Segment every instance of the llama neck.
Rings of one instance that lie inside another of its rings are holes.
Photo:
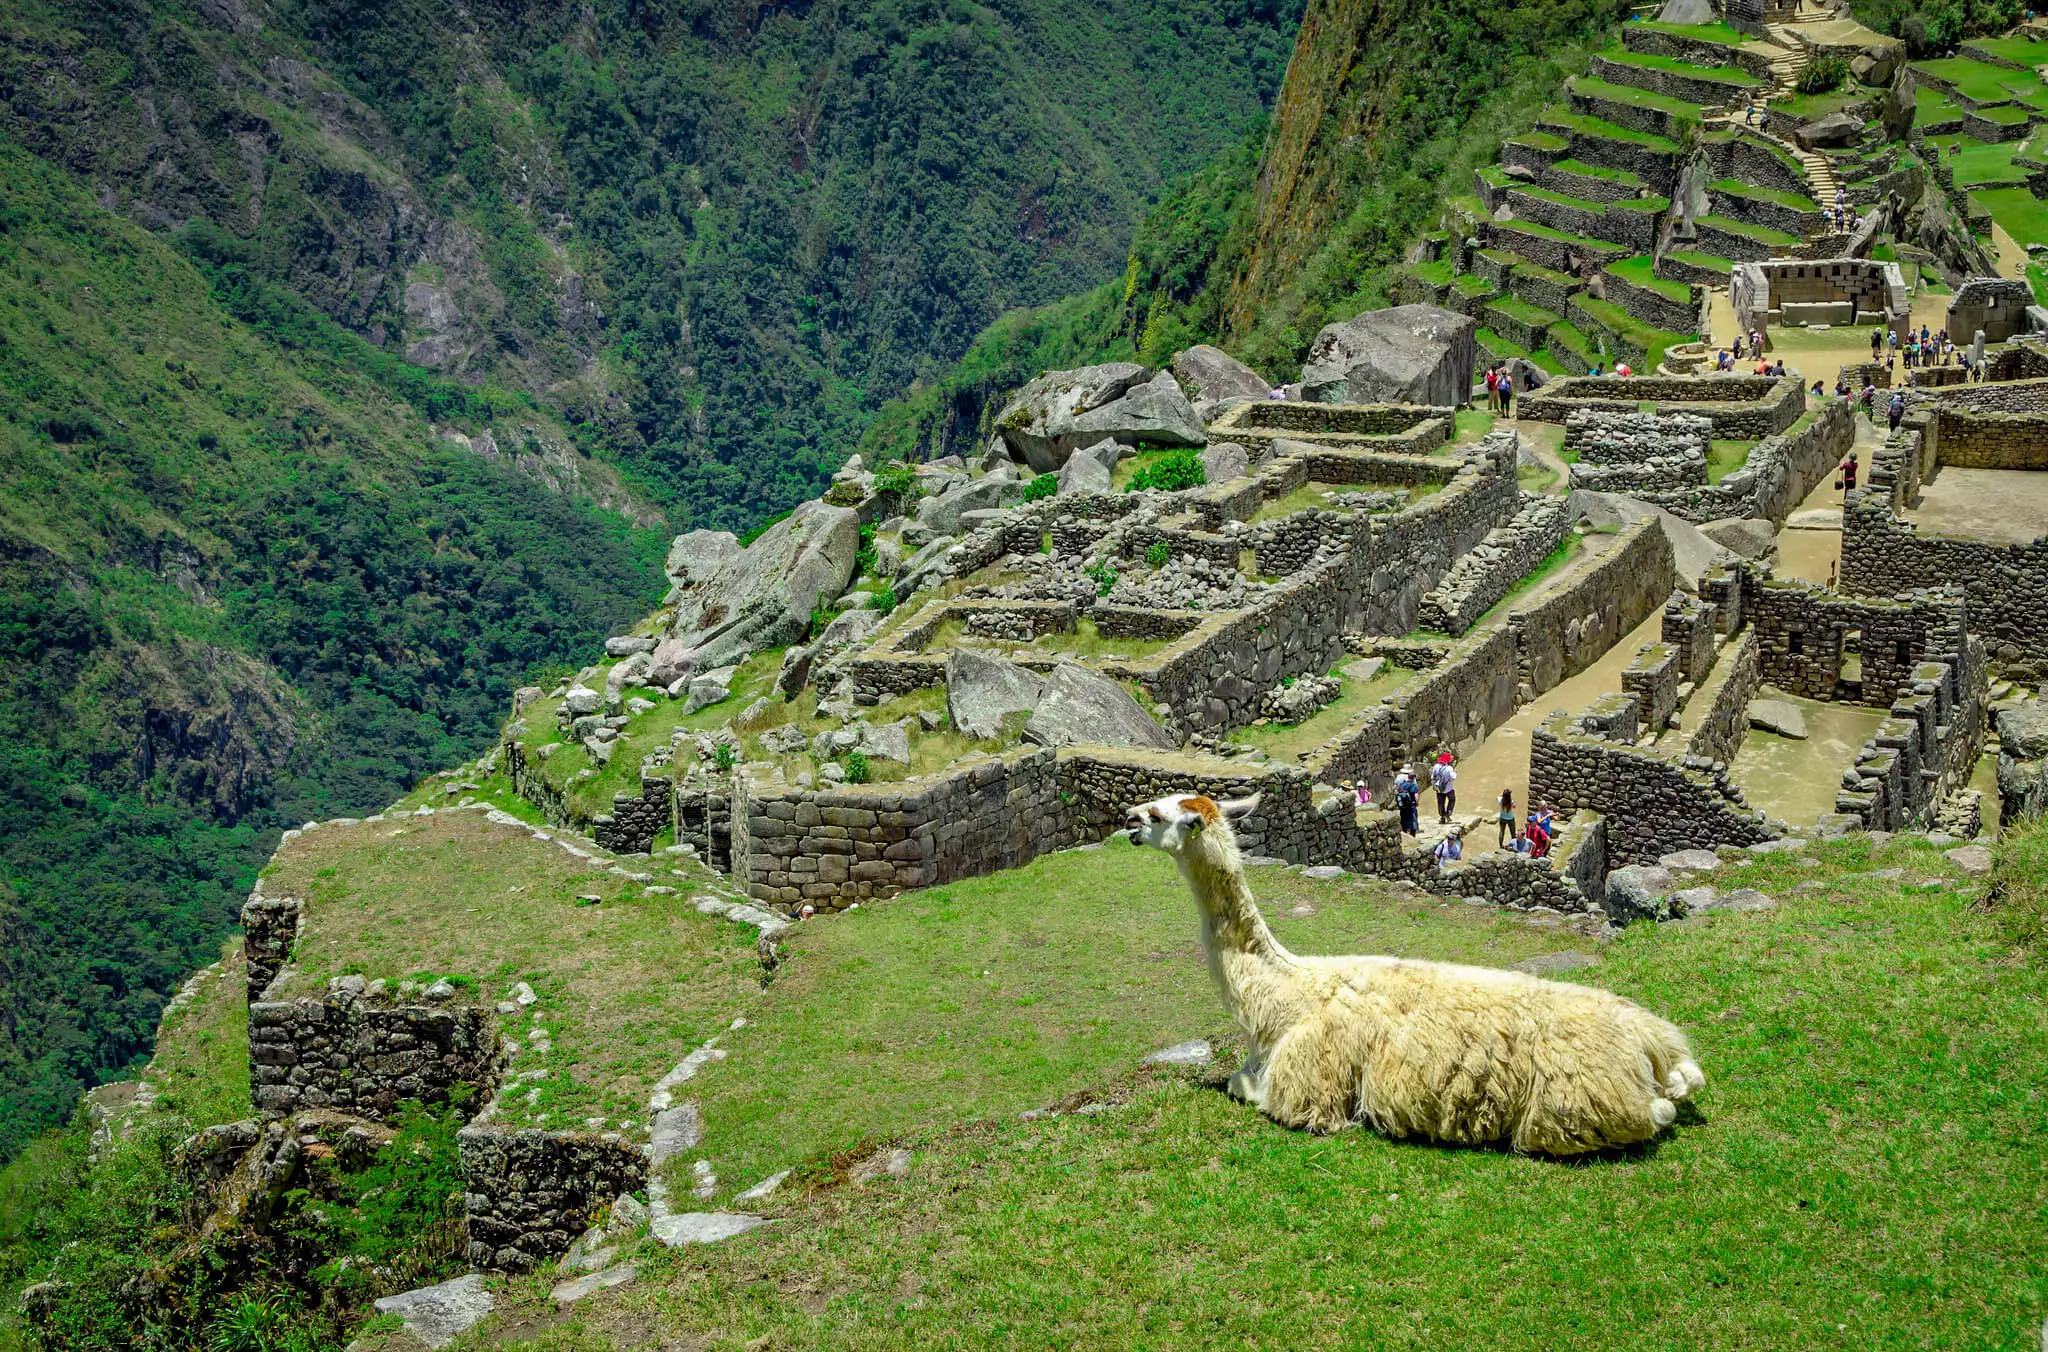
[[[1228,1000],[1236,1000],[1225,970],[1225,959],[1236,954],[1277,963],[1290,962],[1291,956],[1270,932],[1250,892],[1234,842],[1213,838],[1180,855],[1181,870],[1195,895],[1202,917],[1204,945],[1213,971]]]

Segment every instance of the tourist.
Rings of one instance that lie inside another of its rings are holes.
[[[1883,326],[1874,326],[1871,335],[1871,343],[1872,361],[1875,362],[1879,358],[1883,344]]]
[[[1887,352],[1885,363],[1888,375],[1888,384],[1889,378],[1896,371],[1898,356],[1896,351]]]
[[[1498,802],[1497,821],[1499,832],[1497,846],[1505,845],[1516,830],[1516,811],[1512,787],[1502,789]]]
[[[1617,365],[1615,374],[1619,377],[1625,379],[1631,377],[1633,373],[1627,363],[1624,361]]]
[[[1920,344],[1924,347],[1931,337],[1930,331],[1927,325],[1923,323],[1919,331]]]
[[[1533,853],[1533,842],[1526,832],[1518,832],[1512,841],[1506,842],[1506,848],[1514,853],[1527,855]]]
[[[1594,363],[1589,373],[1590,377],[1598,378],[1603,375],[1602,366],[1598,363]]]
[[[1462,858],[1462,846],[1460,838],[1453,834],[1446,834],[1438,843],[1432,852],[1438,866],[1442,868]]]
[[[1739,331],[1734,338],[1732,346],[1734,359],[1739,360],[1743,359],[1745,354],[1744,348],[1745,338]]]
[[[1763,355],[1764,347],[1763,335],[1758,331],[1752,330],[1749,335],[1750,344],[1752,351],[1759,355]]]
[[[1439,824],[1447,824],[1451,822],[1456,800],[1455,782],[1457,777],[1450,751],[1441,752],[1430,773],[1431,781],[1435,793],[1439,815]]]
[[[1355,803],[1358,808],[1368,807],[1371,802],[1371,792],[1365,780],[1356,781],[1354,788]]]
[[[1403,834],[1414,836],[1419,835],[1419,786],[1411,765],[1403,764],[1395,781],[1395,799],[1400,821],[1400,829]]]
[[[1485,373],[1484,380],[1489,411],[1498,411],[1498,373],[1496,368],[1490,366]]]
[[[1533,806],[1527,820],[1526,832],[1530,840],[1532,857],[1545,857],[1549,852],[1554,833],[1553,812],[1546,806]]]
[[[1874,424],[1875,420],[1874,405],[1876,390],[1875,382],[1866,383],[1860,399],[1865,416]]]
[[[1835,389],[1835,395],[1839,398],[1848,398],[1851,392],[1851,386],[1845,374],[1838,373],[1838,378]]]
[[[1811,393],[1816,400],[1824,399],[1826,393],[1824,384],[1821,380],[1817,379],[1812,386]]]
[[[1890,431],[1895,434],[1903,418],[1905,407],[1903,391],[1894,391],[1889,405],[1888,416]]]
[[[1839,465],[1839,474],[1840,484],[1846,494],[1855,490],[1858,470],[1858,459],[1853,451]]]

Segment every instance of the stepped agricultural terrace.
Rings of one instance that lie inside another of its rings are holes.
[[[253,1121],[219,1136],[220,1152],[278,1150],[310,1113],[384,1120],[412,1100],[462,1105],[465,1251],[475,1268],[523,1272],[559,1257],[625,1194],[647,1192],[654,1235],[675,1245],[744,1232],[758,1217],[691,1208],[717,1191],[687,1164],[711,1127],[683,1087],[728,1051],[695,987],[656,978],[686,967],[734,984],[775,963],[793,925],[1105,842],[1131,804],[1182,791],[1260,801],[1237,831],[1255,865],[1365,878],[1585,935],[1776,903],[1701,883],[1722,859],[1767,857],[1827,837],[1917,832],[1959,846],[2048,803],[2048,714],[2029,691],[2048,667],[2048,317],[2017,277],[1991,275],[2030,218],[2013,200],[1970,191],[1992,145],[2025,168],[2035,104],[2010,38],[1924,64],[1851,24],[1752,10],[1716,24],[1631,23],[1446,214],[1395,281],[1399,304],[1326,327],[1286,386],[1202,346],[1156,370],[1125,362],[1047,373],[1015,392],[975,461],[845,466],[831,489],[746,543],[719,531],[676,538],[665,605],[569,680],[518,691],[499,747],[376,817],[291,833],[244,911]],[[323,887],[332,860],[419,871],[454,848],[484,848],[546,886],[516,901],[450,870],[431,899]],[[1459,801],[1403,831],[1394,782],[1450,754]],[[1558,821],[1547,854],[1501,847],[1494,804],[1503,789]],[[1718,370],[1717,353],[1754,329],[1784,371]],[[1801,95],[1801,71],[1847,51],[1860,86]],[[1924,323],[1958,338],[1947,363],[1896,364]],[[414,933],[415,962],[379,976],[362,956],[391,932]],[[1898,395],[1899,418],[1834,393],[1837,379]],[[1484,368],[1508,372],[1513,399],[1485,404]],[[551,981],[511,980],[545,949]],[[1863,222],[1829,224],[1837,192]],[[431,933],[457,903],[465,934]]]

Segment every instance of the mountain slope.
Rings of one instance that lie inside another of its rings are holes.
[[[529,668],[570,659],[659,600],[665,535],[556,490],[573,479],[631,505],[613,474],[567,449],[560,426],[522,401],[421,377],[215,253],[210,275],[145,231],[97,206],[62,173],[0,140],[0,710],[0,932],[0,1156],[67,1111],[77,1090],[143,1054],[164,998],[217,944],[281,822],[384,804],[430,770],[475,753]],[[522,449],[494,463],[436,433],[452,424]]]
[[[375,344],[468,383],[491,381],[533,392],[577,428],[580,443],[621,465],[691,522],[742,528],[819,490],[884,399],[940,372],[1003,309],[1042,303],[1116,272],[1131,223],[1167,176],[1196,167],[1240,136],[1277,85],[1293,11],[1276,0],[1235,0],[1221,8],[1158,0],[824,4],[734,9],[702,3],[448,7],[411,0],[206,0],[196,5],[115,3],[27,6],[0,38],[0,126],[90,183],[100,202],[158,231],[203,218],[243,243],[251,268]]]

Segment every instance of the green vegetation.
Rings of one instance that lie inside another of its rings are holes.
[[[2015,96],[2041,87],[2040,79],[2028,71],[2014,70],[1962,58],[1947,58],[1913,62],[1914,71],[1939,87],[1950,88],[1979,107],[2007,103]]]
[[[1694,25],[1637,20],[1642,27],[1705,43],[1717,44],[1732,48],[1738,47],[1752,40],[1749,35],[1725,23]]]
[[[1591,77],[1577,77],[1569,84],[1574,95],[1659,111],[1675,122],[1699,123],[1702,115],[1699,105],[1646,90],[1611,83]]]
[[[1692,79],[1709,80],[1750,89],[1758,88],[1762,83],[1742,68],[1733,65],[1703,66],[1664,56],[1634,52],[1615,46],[1601,53],[1601,57],[1618,64],[1648,70],[1672,72]]]
[[[2031,243],[2048,243],[2048,206],[2023,186],[1972,190],[1970,200],[1988,210],[1995,222],[2023,247]]]
[[[1714,485],[1745,464],[1750,451],[1756,443],[1750,440],[1717,438],[1710,441],[1707,459],[1707,482]]]
[[[1742,222],[1718,215],[1712,214],[1698,218],[1699,223],[1778,248],[1787,248],[1800,243],[1799,237],[1771,227]]]
[[[1053,474],[1043,474],[1035,477],[1024,486],[1020,500],[1027,503],[1054,497],[1058,492],[1058,476]]]
[[[1654,260],[1646,257],[1635,257],[1610,264],[1603,270],[1626,284],[1651,291],[1677,303],[1688,304],[1692,303],[1692,289],[1690,285],[1657,277],[1654,272]]]
[[[0,598],[0,898],[11,949],[37,957],[1,965],[0,1159],[70,1112],[77,1090],[137,1063],[168,993],[217,948],[281,824],[383,807],[428,772],[472,756],[490,740],[516,686],[585,652],[659,601],[665,531],[641,528],[442,440],[422,413],[477,431],[488,416],[505,451],[541,456],[630,506],[614,475],[576,454],[557,425],[513,396],[441,381],[395,363],[278,288],[259,284],[204,232],[186,232],[198,263],[97,206],[62,174],[0,140]]]
[[[1951,169],[1957,188],[1969,188],[1993,184],[2006,185],[2024,184],[2026,172],[2014,165],[2014,158],[2022,143],[2009,142],[1984,144],[1967,137],[1958,136],[1949,138],[1934,138],[1944,151],[1939,160]]]
[[[1851,75],[1849,63],[1838,55],[1823,54],[1810,59],[1800,74],[1797,83],[1798,93],[1806,95],[1822,94],[1835,90],[1849,81]]]
[[[1765,201],[1797,211],[1811,212],[1820,210],[1811,198],[1806,195],[1743,182],[1732,179],[1721,179],[1709,184],[1710,191],[1736,197]]]
[[[1617,184],[1640,189],[1645,186],[1644,181],[1637,175],[1629,171],[1590,164],[1575,159],[1567,158],[1555,162],[1551,167],[1559,172],[1600,179]]]
[[[1145,490],[1178,491],[1201,486],[1207,482],[1202,457],[1190,450],[1173,450],[1154,458],[1137,470],[1125,485],[1125,492],[1136,492]]]

